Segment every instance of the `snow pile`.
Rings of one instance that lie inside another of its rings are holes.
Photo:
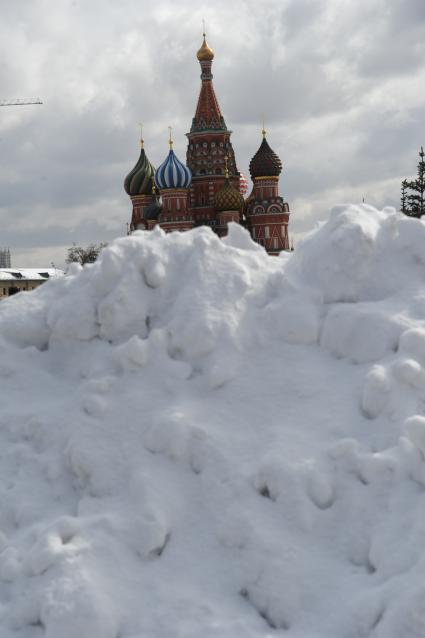
[[[80,638],[203,637],[374,638],[423,638],[425,631],[423,564],[425,464],[425,223],[386,210],[378,211],[366,205],[334,208],[329,221],[305,239],[294,254],[271,258],[236,224],[223,242],[205,227],[184,234],[138,233],[109,245],[96,263],[0,304],[0,378],[2,390],[0,429],[0,625],[2,638]]]

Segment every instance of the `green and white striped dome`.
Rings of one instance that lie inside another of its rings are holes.
[[[142,143],[142,146],[139,158],[136,164],[124,180],[124,188],[129,196],[146,195],[151,195],[154,177],[155,173],[155,169],[148,159]]]

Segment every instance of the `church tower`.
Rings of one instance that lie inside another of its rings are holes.
[[[229,173],[227,165],[227,155],[225,158],[225,181],[223,186],[216,194],[214,200],[214,207],[216,211],[216,223],[215,232],[220,236],[225,236],[228,231],[228,226],[229,222],[240,223],[244,205],[244,199],[240,191],[235,188],[230,182]]]
[[[230,140],[231,132],[227,127],[223,117],[214,91],[212,70],[212,63],[214,56],[214,51],[208,46],[204,32],[202,45],[196,54],[201,67],[201,87],[196,110],[188,136],[187,165],[192,173],[192,181],[189,204],[192,211],[195,225],[205,224],[214,227],[216,223],[216,212],[214,208],[214,199],[216,194],[223,186],[225,182],[225,156],[228,160],[229,181],[239,191],[239,172],[237,168],[234,151]]]
[[[131,231],[148,228],[145,218],[146,211],[155,201],[155,197],[153,189],[155,169],[146,156],[143,137],[141,137],[140,143],[141,149],[139,158],[135,166],[126,177],[124,183],[124,189],[129,196],[132,202],[132,215],[130,227]]]
[[[190,169],[183,164],[174,153],[170,126],[169,152],[167,157],[157,170],[155,176],[155,183],[160,193],[162,201],[161,211],[158,217],[158,221],[160,225],[166,232],[190,230],[193,226],[193,218],[188,206],[188,190],[191,182],[192,176]]]
[[[279,176],[282,170],[282,162],[276,153],[272,150],[267,141],[264,127],[262,131],[263,139],[261,145],[251,160],[249,167],[253,185],[253,190],[246,203],[245,211],[247,219],[248,229],[254,241],[264,246],[268,253],[276,255],[281,251],[290,249],[288,236],[289,206],[279,194]]]
[[[146,156],[142,138],[140,156],[135,166],[125,179],[124,187],[131,199],[133,207],[130,230],[150,230],[158,225],[167,232],[189,230],[196,226],[207,225],[220,237],[227,235],[229,223],[238,223],[246,227],[254,241],[263,246],[270,255],[277,255],[283,250],[290,250],[288,234],[289,206],[279,193],[279,177],[282,171],[282,161],[269,145],[263,128],[263,139],[249,166],[253,187],[251,194],[244,200],[247,189],[247,179],[239,172],[230,138],[232,131],[228,130],[214,90],[212,68],[214,53],[209,46],[203,32],[203,42],[196,55],[201,67],[201,86],[195,113],[188,134],[187,161],[185,166],[174,153],[170,127],[170,149],[166,158],[156,171]]]

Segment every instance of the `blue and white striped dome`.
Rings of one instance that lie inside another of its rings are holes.
[[[189,187],[192,179],[192,174],[189,168],[184,165],[177,157],[171,148],[165,161],[160,165],[155,174],[155,183],[159,190],[170,189],[184,189]]]

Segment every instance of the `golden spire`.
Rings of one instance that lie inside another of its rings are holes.
[[[214,52],[209,46],[206,41],[206,36],[205,21],[203,18],[203,42],[201,47],[197,53],[197,57],[199,61],[212,61],[214,57]]]
[[[143,150],[144,146],[143,131],[143,124],[140,122],[139,124],[141,133],[140,134],[140,145]]]
[[[265,137],[267,132],[265,128],[265,120],[264,115],[263,113],[262,120],[262,133],[264,139]]]
[[[170,126],[168,127],[169,131],[169,145],[171,151],[173,146],[172,133],[172,127]]]

